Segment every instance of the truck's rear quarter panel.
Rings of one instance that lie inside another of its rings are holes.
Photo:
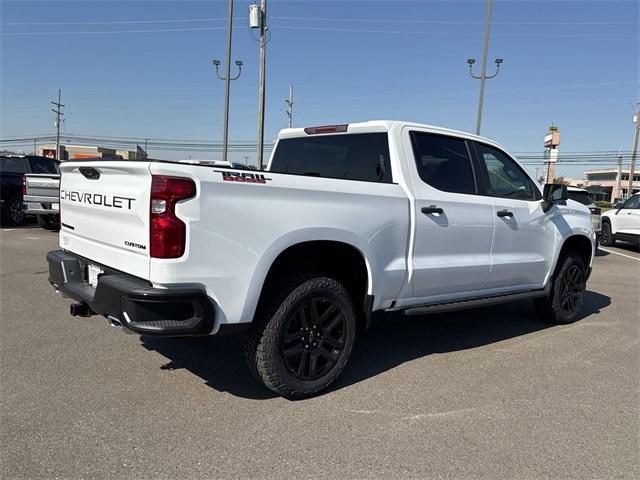
[[[369,292],[375,295],[376,303],[395,298],[405,279],[409,224],[409,201],[399,185],[258,172],[252,173],[266,177],[263,183],[223,180],[223,169],[170,163],[156,162],[150,165],[151,174],[193,177],[197,184],[197,197],[178,204],[175,212],[187,225],[187,247],[184,257],[172,260],[150,259],[150,280],[157,285],[173,283],[199,283],[205,285],[209,294],[218,304],[218,323],[234,323],[251,321],[268,269],[280,253],[290,246],[307,241],[328,240],[345,242],[359,249],[366,258],[370,279]]]

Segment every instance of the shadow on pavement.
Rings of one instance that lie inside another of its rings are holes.
[[[516,303],[452,313],[426,316],[405,316],[400,313],[380,313],[375,315],[373,324],[369,330],[360,333],[348,364],[338,381],[331,389],[337,390],[380,374],[406,362],[435,353],[443,353],[470,349],[525,335],[552,327],[539,321],[531,302],[524,301]],[[187,369],[204,380],[206,384],[219,391],[225,391],[236,396],[253,399],[274,398],[274,394],[259,384],[252,376],[245,365],[242,352],[242,335],[237,335],[188,339],[145,337],[140,338],[144,347],[162,354],[170,360],[162,369]],[[610,304],[610,297],[591,291],[586,292],[580,320],[598,313]]]

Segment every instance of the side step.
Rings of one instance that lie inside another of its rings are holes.
[[[505,294],[488,297],[477,298],[443,303],[430,304],[411,308],[404,310],[404,315],[422,315],[476,308],[493,305],[507,303],[527,299],[543,297],[549,295],[549,290],[547,288],[538,290],[517,293]]]

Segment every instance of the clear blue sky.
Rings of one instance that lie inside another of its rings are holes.
[[[18,1],[1,1],[2,20],[2,137],[54,132],[49,102],[62,87],[67,114],[64,129],[67,133],[137,137],[221,140],[222,128],[223,82],[216,79],[211,63],[213,57],[224,60],[226,1]],[[295,122],[297,126],[388,118],[413,120],[468,131],[474,130],[479,82],[468,77],[467,57],[481,57],[485,1],[269,1],[271,39],[268,48],[266,140],[270,140],[286,123],[284,99],[290,83],[295,86]],[[639,1],[626,1],[505,1],[495,0],[489,59],[505,58],[499,77],[488,81],[482,134],[494,138],[514,151],[541,151],[543,137],[551,121],[559,126],[562,136],[561,151],[631,150],[633,105],[639,100]],[[232,140],[256,140],[258,48],[246,27],[247,0],[236,1],[233,59],[241,59],[245,65],[241,78],[232,84],[230,132]],[[559,173],[580,177],[583,168],[573,167]]]

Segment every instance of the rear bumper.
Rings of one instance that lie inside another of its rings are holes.
[[[99,314],[116,321],[129,331],[146,335],[169,336],[193,336],[210,334],[214,326],[215,309],[203,286],[190,284],[177,284],[155,289],[148,281],[122,273],[79,256],[60,250],[48,252],[47,259],[49,266],[49,281],[59,292],[88,306],[88,315]],[[99,276],[96,289],[87,282],[87,264],[95,265],[105,272]]]

